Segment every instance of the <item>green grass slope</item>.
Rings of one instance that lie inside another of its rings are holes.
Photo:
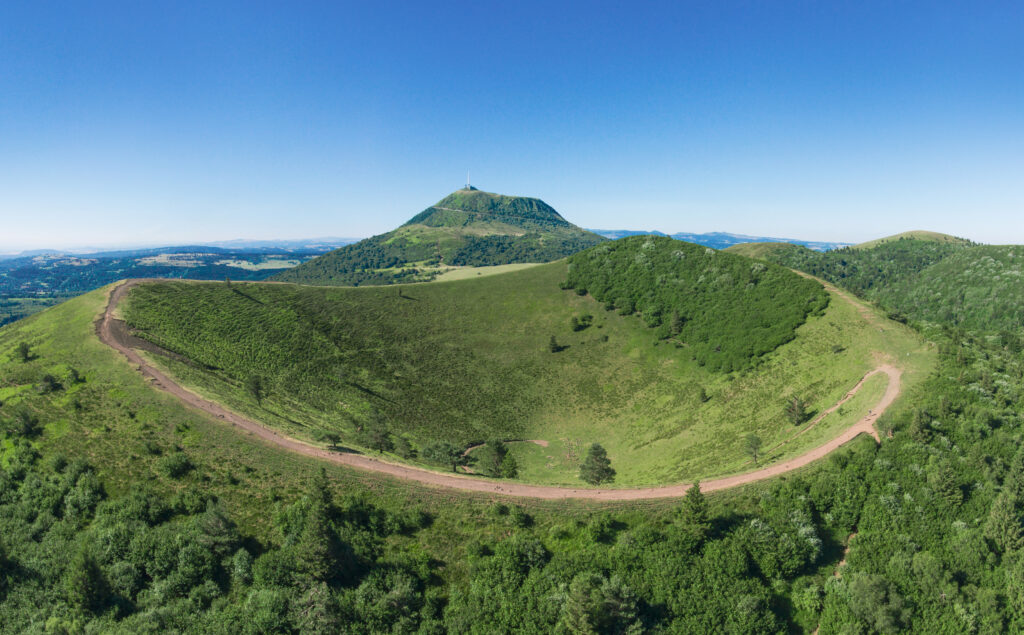
[[[789,324],[797,336],[740,373],[723,373],[698,359],[704,340],[665,339],[658,328],[648,328],[643,315],[624,315],[589,296],[559,289],[569,270],[561,261],[498,276],[413,287],[340,289],[280,285],[160,283],[142,285],[131,292],[123,315],[141,336],[192,361],[188,364],[155,355],[153,360],[201,393],[297,437],[315,439],[319,431],[340,431],[346,445],[359,447],[359,429],[377,418],[420,448],[438,439],[465,445],[491,438],[547,440],[549,452],[524,460],[523,481],[575,484],[580,448],[595,441],[605,445],[619,473],[617,483],[634,485],[666,483],[748,469],[740,438],[754,431],[771,447],[786,442],[775,457],[797,454],[815,441],[810,434],[788,443],[794,431],[783,412],[787,398],[801,396],[818,412],[834,403],[886,354],[908,366],[907,382],[929,361],[917,340],[901,327],[877,329],[844,302],[832,301],[823,314],[810,317],[803,325]],[[733,259],[749,271],[760,263],[719,253],[720,260],[700,266],[724,288],[704,300],[732,299],[750,283],[739,276],[727,284],[717,267]],[[788,282],[773,291],[807,310],[807,282],[791,273],[771,268],[771,275]],[[270,392],[259,407],[242,387],[253,374],[264,378]],[[818,429],[825,435],[855,420],[858,413],[848,409],[826,419]],[[745,305],[723,302],[717,316],[722,324],[744,321]],[[695,267],[704,248],[669,240],[668,251],[692,252]],[[746,351],[741,331],[729,345]],[[523,443],[516,452],[535,451]],[[553,335],[560,351],[550,350]]]
[[[789,243],[752,242],[754,243],[744,243],[730,246],[721,251],[728,253],[763,260],[768,259],[772,254],[790,249],[808,249],[805,247]]]
[[[281,452],[187,408],[173,398],[153,389],[134,368],[95,337],[95,322],[105,306],[106,288],[84,295],[0,329],[0,633],[67,632],[385,632],[400,622],[399,632],[467,632],[465,624],[483,624],[484,630],[552,630],[559,614],[525,607],[528,596],[550,597],[598,558],[611,561],[608,533],[666,525],[675,502],[604,506],[574,502],[503,501],[430,489]],[[327,499],[326,550],[301,533],[314,503]],[[314,557],[334,559],[337,574],[321,584],[302,569]],[[706,605],[642,616],[647,624],[699,618]],[[769,596],[767,583],[745,581],[725,572],[715,579]],[[509,622],[480,621],[480,614],[514,613],[519,617]],[[755,618],[774,624],[780,621],[764,601]],[[671,574],[655,584],[698,584],[698,580]],[[716,615],[724,615],[731,598],[724,593],[716,598]],[[20,342],[31,344],[31,359],[23,363],[16,353]],[[53,375],[60,386],[46,393],[39,389],[46,375]],[[529,568],[509,579],[503,572],[515,572],[533,553]],[[20,424],[23,412],[34,422],[29,431]],[[724,513],[722,503],[712,502],[712,514]],[[645,582],[642,592],[652,598],[657,592]],[[743,507],[756,510],[756,501],[743,501]]]
[[[942,233],[922,230],[914,230],[865,242],[852,246],[851,249],[870,249],[882,245],[903,240],[910,240],[931,242],[954,245],[969,245],[973,243],[969,240]]]
[[[308,284],[344,286],[377,285],[399,282],[418,282],[432,279],[442,266],[491,266],[515,263],[548,262],[559,259],[598,243],[606,239],[569,223],[552,208],[539,199],[492,194],[472,188],[457,191],[417,215],[396,230],[346,246],[277,275],[275,280]]]
[[[93,292],[0,330],[0,632],[258,632],[447,633],[554,632],[580,624],[580,615],[612,632],[815,632],[1021,632],[1018,589],[1005,581],[1019,578],[1019,509],[1024,471],[1019,439],[1024,424],[1021,358],[981,336],[941,341],[941,368],[924,384],[908,383],[905,399],[881,418],[882,444],[863,437],[825,460],[786,477],[708,496],[706,509],[688,499],[609,505],[500,499],[433,490],[280,452],[192,411],[151,387],[125,360],[94,338],[94,323],[105,303],[103,292]],[[320,582],[310,572],[323,559],[345,575]],[[39,423],[28,435],[18,423],[24,410]],[[19,342],[32,344],[33,357],[24,363],[16,355]],[[63,385],[50,393],[39,390],[48,373]],[[827,322],[836,300],[821,318],[813,317],[800,329]],[[326,467],[329,482],[320,489],[319,468]],[[177,472],[179,453],[190,468]],[[82,380],[70,382],[73,367]]]

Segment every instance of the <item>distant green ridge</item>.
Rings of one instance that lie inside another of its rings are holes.
[[[852,249],[868,249],[876,247],[883,244],[901,240],[916,240],[957,245],[969,245],[974,243],[969,240],[942,233],[922,230],[913,230],[861,243],[853,246]]]
[[[378,285],[430,281],[447,266],[490,266],[517,263],[541,263],[557,260],[604,241],[602,237],[571,224],[549,205],[540,199],[495,194],[468,187],[452,193],[418,214],[395,230],[343,247],[275,276],[274,280],[307,284],[338,286]]]
[[[721,251],[732,254],[744,256],[757,259],[770,259],[771,256],[779,252],[790,250],[810,250],[803,246],[791,243],[773,242],[750,242],[730,246]]]

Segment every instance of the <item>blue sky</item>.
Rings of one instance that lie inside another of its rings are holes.
[[[614,3],[502,2],[374,2],[359,3],[9,2],[0,4],[0,249],[48,246],[192,242],[217,239],[369,235],[389,230],[462,185],[468,168],[475,186],[490,191],[541,197],[582,227],[714,231],[854,242],[909,229],[932,229],[988,242],[1024,242],[1024,8],[1019,3],[797,2]]]

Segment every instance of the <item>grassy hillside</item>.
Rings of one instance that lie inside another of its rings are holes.
[[[695,498],[605,506],[456,495],[327,465],[327,485],[318,480],[318,462],[281,452],[184,408],[146,383],[122,358],[95,340],[93,323],[105,301],[97,291],[0,330],[0,630],[7,632],[256,632],[449,633],[554,632],[582,622],[611,632],[632,627],[655,633],[700,632],[1020,632],[1020,588],[1008,582],[1020,576],[1017,509],[1024,491],[1024,463],[1018,441],[1024,423],[1020,357],[975,336],[941,341],[941,369],[880,421],[882,445],[865,438],[805,471],[737,491],[715,493],[701,506]],[[32,345],[30,361],[22,362],[16,350],[22,341]],[[319,581],[323,565],[346,575]],[[45,375],[53,375],[60,386],[43,393]],[[612,617],[599,610],[607,601],[618,608]]]
[[[889,243],[905,240],[911,240],[927,242],[932,242],[953,245],[969,245],[974,243],[969,240],[937,232],[918,230],[914,230],[861,243],[853,246],[852,249],[871,249]]]
[[[677,506],[671,501],[612,506],[514,501],[436,491],[280,452],[185,408],[174,399],[152,389],[133,368],[94,337],[94,322],[104,307],[105,293],[100,289],[0,330],[0,632],[24,633],[63,632],[265,632],[446,633],[553,630],[562,618],[561,590],[600,561],[627,601],[626,625],[635,621],[650,629],[727,628],[736,622],[772,630],[788,618],[771,608],[771,585],[733,569],[719,571],[699,553],[706,531],[693,534],[672,524]],[[621,557],[637,563],[652,539],[668,545],[695,539],[670,568],[651,566],[643,573],[615,564]],[[664,610],[651,607],[657,597],[702,585],[711,579],[723,592]],[[830,564],[812,551],[794,559],[791,575],[823,576]],[[756,499],[723,499],[709,503],[708,518],[725,517],[736,509],[757,511]],[[732,596],[740,592],[761,598],[741,622],[729,615]],[[727,543],[740,559],[748,539],[739,533]],[[645,538],[629,547],[615,546],[617,536],[634,533]],[[22,341],[31,345],[30,360],[22,362],[16,350]],[[53,390],[39,390],[48,374],[58,381]],[[870,457],[864,445],[854,456]]]
[[[799,249],[801,246],[790,243],[768,242],[763,243],[744,243],[730,246],[722,250],[727,253],[758,259],[768,260],[770,255],[776,252],[792,249]]]
[[[579,484],[575,473],[581,447],[594,442],[604,443],[618,471],[620,484],[666,483],[746,469],[748,460],[739,439],[755,431],[769,448],[788,440],[794,430],[783,412],[788,398],[799,395],[817,412],[836,402],[883,355],[894,355],[912,371],[929,363],[916,340],[900,327],[880,331],[844,302],[832,302],[825,313],[796,328],[797,337],[766,356],[755,368],[731,375],[716,371],[696,358],[699,347],[681,339],[666,341],[639,317],[610,310],[590,296],[558,289],[568,273],[566,263],[554,263],[496,276],[416,287],[339,289],[267,285],[158,283],[133,289],[124,315],[141,336],[192,361],[190,365],[162,357],[154,360],[199,391],[296,436],[315,439],[319,431],[338,431],[348,445],[360,446],[359,430],[379,419],[420,448],[440,439],[464,446],[491,438],[547,440],[552,448],[545,461],[531,459],[520,477],[535,482]],[[771,274],[791,283],[778,296],[792,298],[806,312],[808,281],[774,268]],[[269,389],[260,407],[243,389],[249,376],[261,376]],[[855,420],[858,413],[848,410],[826,419],[820,427],[823,435]],[[743,306],[722,302],[719,316],[724,323],[745,321]],[[813,442],[807,435],[784,445],[777,456],[796,454]],[[720,295],[709,293],[705,300],[736,297],[723,281]],[[741,331],[729,345],[747,350]],[[747,280],[738,278],[732,283],[747,293]],[[737,259],[747,270],[758,263]]]
[[[492,194],[474,189],[458,190],[417,215],[396,230],[339,249],[276,276],[275,280],[308,284],[344,286],[375,285],[432,280],[443,266],[490,266],[517,263],[548,262],[559,259],[601,242],[604,238],[575,226],[565,220],[551,207],[539,199]]]

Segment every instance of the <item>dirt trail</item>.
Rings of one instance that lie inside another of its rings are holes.
[[[188,405],[234,425],[254,436],[289,451],[359,469],[363,469],[436,487],[510,496],[544,499],[585,499],[605,501],[621,501],[677,497],[683,496],[691,484],[629,489],[592,489],[534,485],[496,481],[454,473],[443,473],[387,461],[359,454],[332,452],[286,436],[187,390],[144,360],[133,347],[134,340],[123,322],[115,317],[116,308],[132,287],[151,280],[133,279],[112,289],[104,315],[96,324],[97,335],[101,341],[124,355],[157,388],[172,395]],[[879,439],[873,423],[899,395],[901,371],[886,363],[870,373],[882,372],[889,376],[889,384],[883,397],[867,415],[834,439],[797,457],[750,472],[705,481],[700,485],[703,492],[730,488],[774,477],[805,466],[827,455],[863,432]],[[863,379],[843,400],[850,398],[863,384]],[[844,300],[854,303],[849,297],[843,296]]]

